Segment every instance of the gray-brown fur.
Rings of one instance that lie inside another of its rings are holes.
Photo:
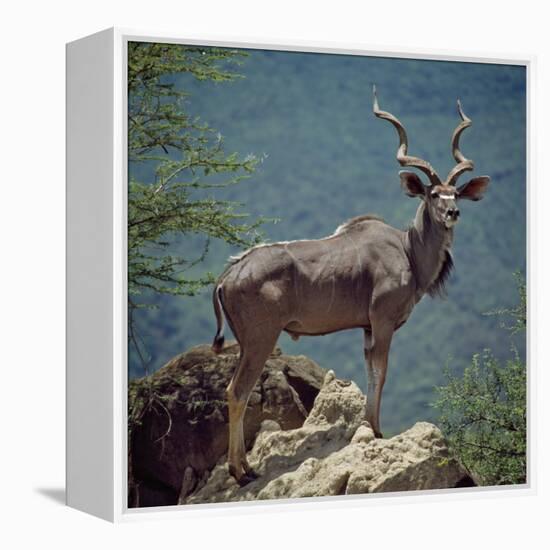
[[[459,212],[455,202],[460,198],[479,200],[488,184],[488,177],[475,178],[458,189],[447,183],[442,184],[428,162],[407,155],[406,133],[400,122],[394,116],[379,110],[375,101],[374,114],[390,121],[397,128],[400,139],[398,161],[407,166],[414,166],[431,175],[429,185],[423,184],[418,176],[411,172],[400,172],[401,184],[407,194],[421,199],[414,222],[407,231],[391,227],[375,215],[358,216],[341,225],[333,234],[323,239],[285,242],[257,246],[234,258],[220,277],[214,291],[213,300],[218,327],[212,348],[217,352],[223,348],[223,322],[224,316],[241,347],[240,363],[228,388],[230,435],[228,457],[230,471],[241,484],[254,476],[246,459],[243,434],[243,419],[247,400],[282,330],[294,337],[319,335],[360,327],[364,332],[364,350],[368,376],[367,417],[377,436],[381,437],[379,417],[381,395],[386,375],[388,354],[394,332],[406,322],[414,306],[425,294],[434,295],[442,294],[453,265],[450,250],[453,238],[453,227],[458,221]],[[458,147],[458,137],[463,128],[452,136],[453,154],[462,169],[470,169]],[[459,169],[450,172],[454,180]]]

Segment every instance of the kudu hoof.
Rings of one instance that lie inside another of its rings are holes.
[[[238,484],[242,487],[253,481],[258,478],[258,475],[252,468],[248,467],[244,469],[244,473],[240,475],[237,473],[237,469],[233,466],[229,465],[228,469],[231,476],[235,479]]]
[[[250,466],[245,466],[244,469],[245,471],[245,475],[251,479],[256,479],[260,476],[255,472],[254,468],[253,470]]]
[[[249,483],[257,479],[257,475],[249,476],[251,475],[245,474],[239,479],[236,479],[236,480],[240,487],[244,487],[245,486]]]

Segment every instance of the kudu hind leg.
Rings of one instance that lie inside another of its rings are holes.
[[[238,366],[227,389],[229,420],[229,437],[228,460],[229,472],[242,486],[257,477],[247,461],[244,437],[244,417],[246,408],[251,392],[259,378],[267,359],[273,350],[279,334],[278,332],[268,336],[264,334],[248,343],[243,345]]]
[[[377,438],[383,438],[380,426],[380,410],[382,391],[385,382],[388,360],[389,350],[393,334],[393,330],[385,330],[381,328],[375,329],[373,331],[365,330],[364,335],[364,350],[366,363],[368,384],[367,395],[367,405],[366,412],[367,420],[371,426]]]

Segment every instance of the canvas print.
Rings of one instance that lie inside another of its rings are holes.
[[[128,43],[128,504],[129,508],[400,492],[527,483],[526,67],[519,65],[142,42]]]

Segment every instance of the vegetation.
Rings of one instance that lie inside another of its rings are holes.
[[[178,74],[188,74],[200,81],[227,82],[239,77],[227,67],[238,62],[245,54],[236,50],[190,47],[164,44],[130,43],[128,54],[128,156],[129,162],[128,241],[129,337],[143,365],[147,362],[147,351],[138,335],[134,319],[136,308],[146,305],[153,306],[152,302],[143,297],[144,293],[177,296],[192,296],[215,279],[209,272],[189,276],[190,269],[204,260],[212,237],[230,244],[245,247],[258,242],[259,236],[256,230],[263,220],[247,223],[247,215],[237,211],[238,202],[217,199],[210,191],[232,185],[254,172],[259,159],[252,155],[241,158],[235,153],[224,153],[222,136],[197,117],[190,116],[184,107],[189,94],[169,80]],[[174,239],[191,233],[205,236],[200,248],[189,255],[176,252],[173,247]]]
[[[520,484],[526,482],[526,394],[527,388],[526,367],[513,346],[512,357],[502,364],[488,350],[473,356],[472,363],[465,370],[462,377],[456,377],[447,371],[447,385],[437,388],[438,398],[434,405],[442,413],[439,421],[452,449],[463,464],[482,485]],[[513,324],[506,327],[514,334],[526,330],[526,286],[520,279],[519,284],[520,301],[517,307],[498,311],[498,315],[512,315]]]

